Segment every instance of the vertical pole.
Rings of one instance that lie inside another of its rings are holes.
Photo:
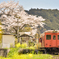
[[[2,27],[0,27],[0,49],[2,46]],[[1,21],[0,24],[1,26]]]
[[[38,48],[38,32],[37,34],[37,50]]]
[[[40,30],[39,33],[37,29],[37,50],[39,47],[39,42],[40,34]]]
[[[19,42],[19,23],[17,18],[17,34],[18,44]]]

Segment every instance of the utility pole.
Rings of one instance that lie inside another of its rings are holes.
[[[37,50],[39,47],[39,42],[40,34],[40,30],[39,33],[37,29]]]

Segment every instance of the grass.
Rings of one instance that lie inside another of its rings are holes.
[[[0,57],[0,59],[52,59],[53,56],[48,54],[35,54],[31,53],[25,54],[20,54],[19,56],[18,52],[19,48],[11,48],[11,49],[7,57],[6,58],[4,57]]]
[[[15,46],[18,46],[15,48],[10,48],[10,52],[8,54],[6,58],[4,57],[0,57],[0,59],[48,59],[52,59],[53,56],[48,54],[39,54],[41,53],[37,54],[30,53],[26,54],[20,54],[19,56],[18,51],[20,48],[24,48],[26,47],[26,44],[24,45],[25,44],[21,45],[19,44]],[[35,49],[32,47],[28,47],[30,48],[26,48],[27,49]]]
[[[5,57],[0,57],[2,59],[52,59],[52,56],[48,54],[24,54],[18,55],[17,53],[15,54],[11,57],[3,58]]]

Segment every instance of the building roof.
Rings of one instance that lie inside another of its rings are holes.
[[[19,37],[32,37],[32,36],[25,34],[24,34]]]
[[[26,34],[29,35],[32,33],[28,32],[19,32],[20,35]]]

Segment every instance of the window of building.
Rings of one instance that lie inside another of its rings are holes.
[[[59,34],[58,36],[58,41],[59,39]]]
[[[53,40],[57,39],[56,38],[55,34],[54,36],[53,34]]]
[[[51,39],[51,35],[46,35],[46,39],[49,40]]]

